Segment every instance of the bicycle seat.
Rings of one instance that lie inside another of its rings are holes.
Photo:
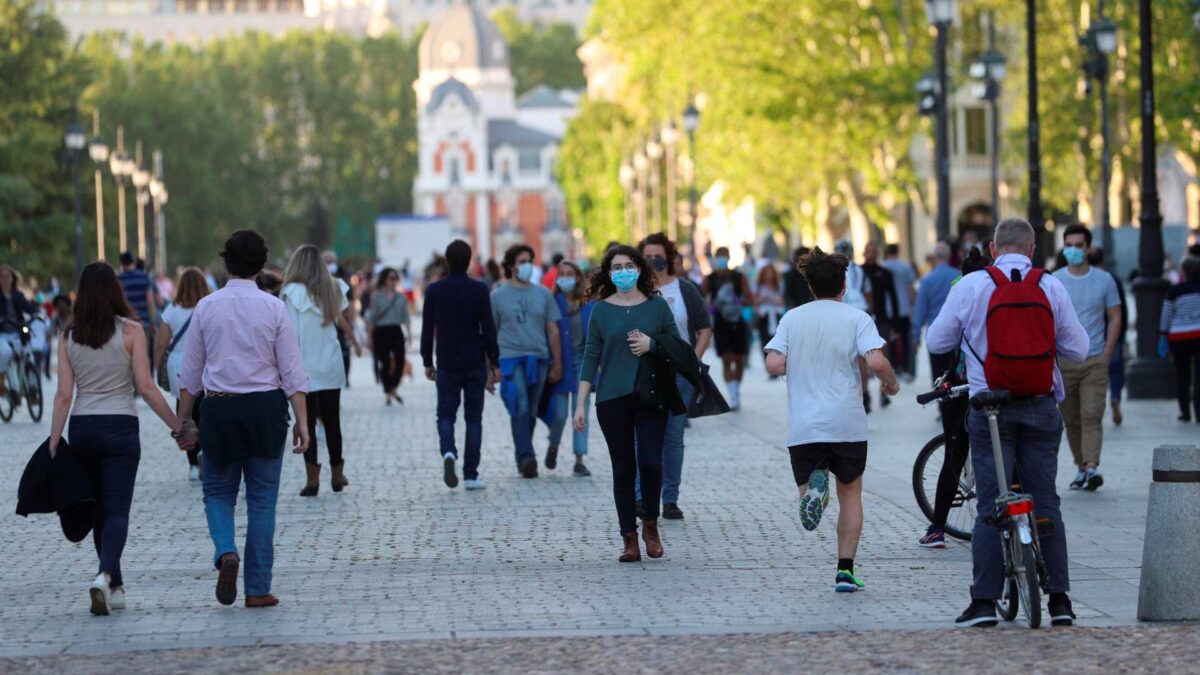
[[[993,390],[982,392],[971,397],[970,402],[973,408],[977,410],[988,408],[997,408],[1011,403],[1012,398],[1010,392],[1006,390]]]

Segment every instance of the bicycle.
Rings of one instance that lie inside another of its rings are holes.
[[[33,350],[30,345],[31,335],[28,325],[21,328],[21,349],[7,364],[6,373],[7,393],[0,397],[0,420],[6,423],[10,422],[24,399],[30,415],[34,422],[40,422],[43,412],[43,393],[40,373]]]
[[[915,498],[924,516],[932,522],[934,518],[937,486],[945,461],[945,433],[934,436],[920,451],[914,463],[912,480]],[[970,461],[965,461],[960,474],[956,491],[951,503],[951,509],[943,526],[943,533],[963,541],[970,541],[977,514],[977,502],[973,469]],[[916,399],[919,404],[925,405],[934,401],[949,400],[967,396],[968,385],[950,386],[945,382],[945,378],[940,378],[932,391],[918,395]]]
[[[1005,566],[1006,582],[1005,597],[996,605],[1005,621],[1014,621],[1019,608],[1024,614],[1030,628],[1035,629],[1041,626],[1041,592],[1049,593],[1048,586],[1049,578],[1040,549],[1034,503],[1032,495],[1016,492],[1010,487],[998,496],[989,522],[1000,531]],[[1004,465],[998,422],[999,410],[1012,401],[1011,394],[1003,389],[978,393],[970,399],[971,407],[984,412],[988,420],[997,478],[1010,485]]]

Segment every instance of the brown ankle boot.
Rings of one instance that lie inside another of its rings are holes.
[[[623,534],[624,550],[619,558],[619,562],[633,562],[641,560],[641,554],[636,531]]]
[[[346,478],[343,471],[344,467],[344,461],[335,464],[331,463],[331,470],[332,474],[331,483],[331,487],[334,492],[340,492],[345,487],[349,485],[349,481]]]
[[[645,542],[647,555],[651,558],[655,559],[660,558],[664,555],[664,551],[659,534],[657,524],[657,520],[643,520],[643,538]]]
[[[304,488],[300,491],[299,496],[306,497],[316,496],[319,491],[319,478],[321,465],[308,463],[306,461],[305,466],[307,482]]]

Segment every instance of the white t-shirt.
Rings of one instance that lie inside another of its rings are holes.
[[[869,315],[842,302],[831,300],[816,300],[791,310],[784,315],[773,338],[764,348],[787,355],[788,419],[788,446],[820,442],[835,443],[867,441],[867,424],[858,358],[886,344]]]
[[[286,305],[298,338],[301,354],[312,392],[343,388],[346,383],[344,366],[335,324],[323,325],[323,312],[312,300],[305,285],[293,282],[283,288],[281,295]],[[339,311],[345,310],[349,303],[345,296],[348,290],[347,284],[340,279],[335,279],[339,289],[341,301]]]
[[[658,288],[662,296],[667,302],[670,308],[680,336],[686,341],[690,342],[689,337],[688,324],[689,316],[678,278],[673,278],[670,282]]]
[[[182,370],[183,358],[191,329],[189,324],[188,331],[184,333],[168,356],[166,364],[171,393],[176,399],[180,397],[178,378],[178,373]],[[174,341],[192,315],[195,308],[183,308],[173,303],[162,314],[162,320],[171,330],[170,340]]]

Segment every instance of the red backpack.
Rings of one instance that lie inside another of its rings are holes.
[[[1054,315],[1046,294],[1039,285],[1045,270],[1032,269],[1022,282],[1019,271],[1013,269],[1011,281],[994,265],[985,269],[996,285],[988,305],[986,324],[988,350],[987,359],[980,359],[972,347],[972,352],[983,364],[988,388],[1008,390],[1014,397],[1037,396],[1044,395],[1053,391],[1053,376],[1056,353],[1056,336]]]

